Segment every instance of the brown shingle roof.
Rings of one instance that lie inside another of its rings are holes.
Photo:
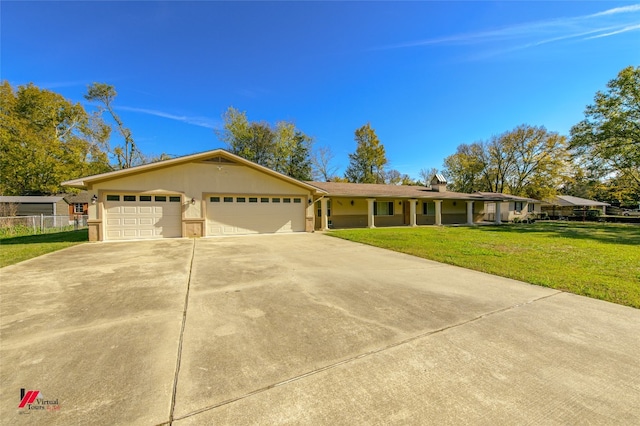
[[[490,197],[506,201],[520,201],[533,202],[531,203],[537,202],[539,203],[540,201],[535,199],[517,196],[509,194],[498,193],[486,192],[475,192],[483,196]]]
[[[323,182],[311,181],[310,184],[329,193],[328,196],[359,197],[385,197],[416,198],[435,199],[480,200],[485,201],[490,200],[494,200],[495,198],[483,196],[479,194],[470,194],[453,192],[449,191],[441,192],[435,191],[427,187],[421,186],[392,185],[378,184],[368,184],[333,182]]]

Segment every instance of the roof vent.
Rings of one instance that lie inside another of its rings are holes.
[[[442,192],[446,192],[447,190],[446,185],[447,187],[447,182],[445,178],[442,174],[435,174],[431,180],[431,187],[433,191]]]
[[[201,161],[208,163],[223,164],[234,164],[235,162],[221,156],[218,156],[210,158]]]

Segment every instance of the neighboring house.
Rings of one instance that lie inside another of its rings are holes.
[[[70,194],[65,196],[64,199],[68,206],[68,213],[71,220],[79,216],[84,216],[88,214],[88,207],[91,200],[91,195],[86,191],[82,191],[77,194]]]
[[[65,215],[67,212],[67,205],[62,196],[0,196],[0,202],[1,206],[0,211],[2,211],[4,216],[24,216],[43,215],[47,216],[56,215]]]
[[[534,199],[507,194],[482,192],[475,193],[488,197],[493,197],[501,199],[505,203],[501,211],[501,220],[507,222],[536,218],[541,212],[542,201]],[[494,221],[496,213],[496,204],[492,201],[485,204],[485,210],[484,219],[490,221]]]
[[[575,216],[583,216],[586,210],[598,210],[600,214],[606,214],[606,207],[611,205],[610,204],[602,202],[576,197],[563,195],[559,195],[545,200],[545,202],[542,206],[542,211],[547,213],[551,218]]]
[[[95,196],[96,202],[88,204],[89,237],[90,241],[176,237],[211,236],[262,233],[308,232],[335,227],[363,227],[455,223],[472,224],[483,220],[485,202],[495,202],[498,210],[503,200],[499,197],[450,192],[446,190],[446,182],[441,175],[434,176],[430,187],[356,184],[328,182],[302,182],[269,169],[221,149],[205,152],[64,182],[64,186],[85,189],[90,200]]]

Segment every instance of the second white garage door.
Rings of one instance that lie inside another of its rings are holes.
[[[305,212],[304,197],[288,196],[268,196],[258,197],[250,195],[222,195],[207,197],[207,236],[267,233],[303,232],[305,228]]]
[[[178,237],[182,236],[181,227],[181,196],[157,195],[107,194],[105,204],[106,223],[105,240],[117,240]]]

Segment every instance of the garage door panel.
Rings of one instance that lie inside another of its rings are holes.
[[[109,201],[105,202],[106,224],[105,238],[109,240],[146,238],[178,237],[182,235],[182,224],[181,203],[166,201],[151,202],[139,200],[136,195],[136,201]]]
[[[285,197],[293,200],[300,197],[287,196],[259,197],[259,202],[236,202],[237,198],[242,198],[242,195],[232,197],[235,202],[212,202],[211,198],[216,198],[221,201],[226,197],[210,197],[207,201],[207,235],[213,236],[220,235],[296,232],[305,231],[305,211],[303,202],[295,203],[273,202],[273,198],[282,201]],[[246,200],[250,200],[250,196],[244,196]]]

